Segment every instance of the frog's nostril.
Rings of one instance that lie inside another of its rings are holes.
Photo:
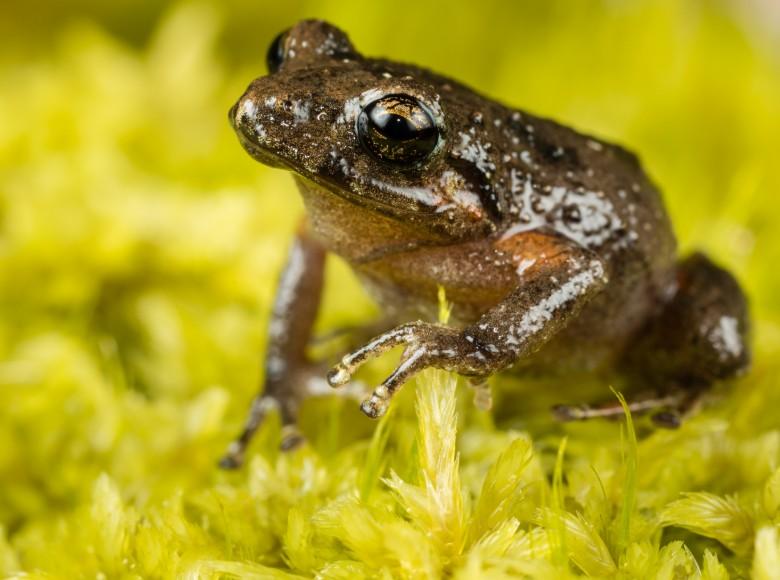
[[[228,114],[228,120],[231,126],[236,130],[237,124],[236,114],[238,107],[238,102],[229,109]]]

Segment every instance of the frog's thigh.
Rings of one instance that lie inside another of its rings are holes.
[[[748,328],[748,316],[746,300],[741,288],[731,274],[715,265],[705,255],[697,253],[681,261],[677,268],[678,291],[657,318],[650,321],[626,356],[626,365],[631,375],[648,378],[661,387],[674,385],[696,389],[707,386],[717,380],[736,376],[746,369],[750,360],[750,352],[747,340]]]

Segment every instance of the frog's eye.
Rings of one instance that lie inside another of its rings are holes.
[[[284,59],[284,47],[287,34],[290,30],[285,30],[276,36],[268,48],[266,55],[266,62],[269,73],[273,73],[277,72]]]
[[[439,139],[439,131],[430,113],[424,105],[414,97],[400,94],[382,96],[364,107],[357,119],[357,134],[360,141],[371,153],[383,161],[399,164],[413,164],[424,160],[435,150]]]

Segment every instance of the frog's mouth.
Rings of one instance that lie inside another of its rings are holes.
[[[238,129],[236,132],[242,146],[252,158],[264,165],[275,168],[283,169],[294,172],[297,171],[293,166],[284,160],[284,158],[276,155],[264,148],[259,146],[246,136]]]
[[[253,159],[263,164],[271,167],[285,169],[291,171],[297,171],[293,166],[285,161],[283,157],[274,154],[270,150],[259,145],[251,138],[245,134],[244,130],[239,126],[236,120],[236,114],[237,104],[230,108],[228,118],[231,126],[236,134],[241,145]]]
[[[412,215],[416,215],[420,213],[410,209],[400,208],[390,203],[357,194],[340,184],[317,175],[310,175],[297,170],[292,170],[299,188],[303,187],[309,190],[333,195],[361,208],[370,209],[387,216],[402,220]]]

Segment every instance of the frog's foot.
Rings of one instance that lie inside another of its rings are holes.
[[[493,400],[492,397],[492,392],[486,376],[481,377],[472,377],[469,379],[469,383],[474,392],[474,397],[473,401],[475,406],[480,410],[485,411],[489,411],[492,407]]]
[[[303,400],[310,397],[333,395],[334,393],[325,379],[321,368],[313,366],[295,374],[282,384],[267,384],[265,391],[254,399],[243,429],[239,437],[230,444],[225,454],[219,463],[220,467],[227,469],[236,469],[243,464],[247,447],[253,436],[270,412],[279,412],[282,420],[281,440],[279,446],[282,451],[292,451],[305,443],[305,438],[299,430],[296,422],[299,408]],[[354,383],[347,389],[338,391],[338,395],[360,400],[363,387],[358,383]]]
[[[242,431],[238,438],[231,442],[225,454],[219,461],[219,466],[224,469],[237,469],[243,464],[245,456],[245,452],[252,437],[262,423],[269,411],[279,410],[279,402],[276,398],[269,396],[258,396],[253,400],[250,411]]]
[[[392,397],[402,385],[423,369],[430,367],[440,368],[471,376],[486,376],[492,372],[489,359],[473,341],[469,341],[459,330],[436,324],[425,323],[418,321],[399,326],[378,336],[362,347],[345,356],[328,374],[328,382],[334,388],[347,384],[356,370],[367,361],[378,357],[396,346],[406,346],[400,363],[393,373],[385,379],[361,405],[361,410],[371,418],[381,417],[386,411]],[[480,402],[487,403],[483,388]]]
[[[647,397],[638,397],[627,402],[627,406],[630,412],[635,415],[643,415],[650,414],[652,422],[659,427],[674,429],[680,426],[684,417],[692,412],[699,404],[704,391],[700,389],[681,389],[667,394]],[[557,405],[552,408],[552,413],[557,420],[562,422],[583,421],[599,418],[618,419],[624,415],[625,411],[619,401],[612,401],[599,404]]]

